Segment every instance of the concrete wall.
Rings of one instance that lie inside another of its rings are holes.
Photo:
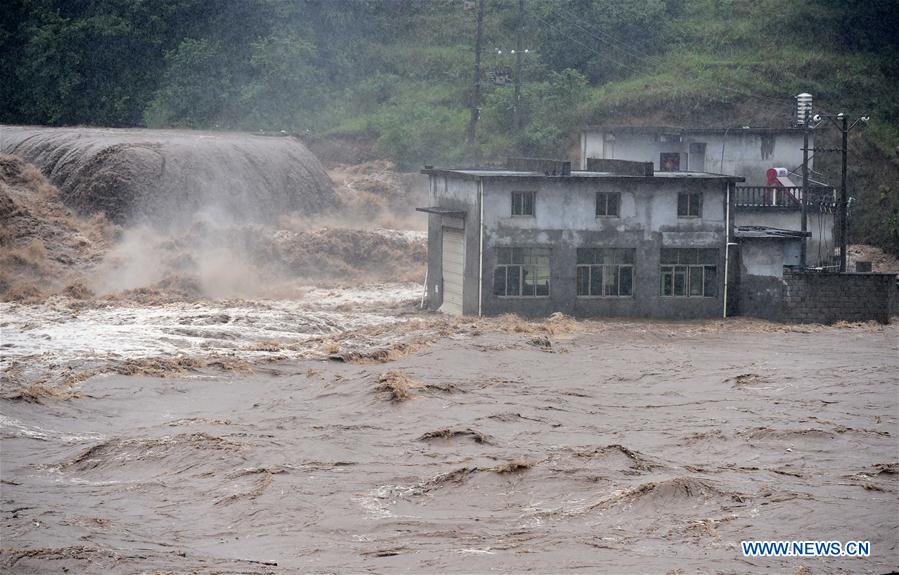
[[[766,170],[773,167],[798,168],[802,163],[802,149],[803,137],[800,131],[774,133],[769,131],[746,130],[735,128],[725,133],[695,133],[687,131],[682,136],[682,141],[659,141],[659,134],[624,131],[586,131],[581,134],[581,169],[586,169],[586,157],[653,162],[656,170],[660,170],[660,153],[665,152],[681,153],[681,171],[701,171],[746,177],[745,185],[767,185]],[[690,143],[706,143],[704,158],[691,159],[690,156]],[[664,136],[670,140],[677,140],[672,135]],[[810,135],[810,146],[814,138]],[[813,166],[811,158],[808,165]],[[724,158],[722,165],[722,149]]]
[[[444,228],[464,230],[465,256],[463,278],[463,313],[469,315],[477,315],[477,298],[479,283],[479,221],[480,214],[478,190],[478,182],[432,175],[429,180],[429,206],[437,206],[466,212],[464,218],[458,218],[429,214],[428,231],[428,265],[427,296],[429,309],[437,310],[443,303],[442,268],[442,248]]]
[[[808,212],[807,229],[812,235],[807,241],[807,265],[814,267],[831,265],[832,259],[831,255],[835,246],[833,230],[834,224],[834,215],[830,213],[812,212]],[[785,208],[754,208],[740,207],[736,209],[735,222],[737,226],[763,226],[796,231],[801,230],[801,213],[799,209]]]
[[[486,180],[484,186],[485,237],[483,310],[484,314],[515,313],[532,316],[546,315],[557,311],[578,316],[616,316],[678,318],[711,317],[721,316],[723,306],[726,184],[697,181],[667,180],[663,183],[640,183],[591,181],[564,183],[548,178]],[[585,298],[576,296],[576,250],[580,247],[607,247],[634,248],[636,254],[634,296],[615,298]],[[663,247],[703,247],[719,249],[717,297],[660,297],[659,250]],[[551,249],[550,296],[541,298],[496,297],[492,292],[492,279],[497,247],[547,247]],[[704,192],[702,218],[677,218],[677,192],[687,190]],[[597,191],[621,192],[620,218],[595,217],[595,195]],[[511,217],[511,191],[531,190],[536,192],[535,217]]]

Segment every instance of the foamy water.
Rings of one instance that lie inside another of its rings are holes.
[[[44,354],[49,362],[110,357],[137,358],[178,354],[213,355],[222,353],[255,355],[270,353],[259,349],[261,343],[276,342],[282,345],[298,344],[318,336],[341,333],[365,327],[402,322],[403,318],[390,311],[392,307],[420,298],[420,287],[413,284],[382,284],[353,289],[310,289],[303,299],[295,301],[178,302],[159,305],[121,304],[78,310],[58,302],[34,305],[0,304],[0,335],[3,352],[0,365],[4,367],[17,359]]]

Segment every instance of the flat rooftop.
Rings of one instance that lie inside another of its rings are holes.
[[[742,126],[695,128],[667,126],[611,126],[595,125],[582,128],[581,132],[606,132],[640,134],[661,134],[668,135],[709,134],[722,135],[726,133],[730,135],[747,134],[802,134],[803,128],[785,127],[762,127]]]
[[[608,172],[580,171],[572,170],[570,174],[565,176],[553,175],[547,175],[541,172],[517,171],[498,168],[434,169],[421,170],[422,174],[469,179],[494,178],[535,178],[565,181],[592,180],[619,180],[649,182],[662,182],[676,180],[694,180],[740,182],[746,181],[743,177],[711,173],[682,171],[674,172],[655,172],[653,176],[639,176]]]

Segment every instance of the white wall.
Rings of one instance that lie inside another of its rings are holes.
[[[586,131],[581,134],[581,169],[586,169],[586,157],[653,162],[656,170],[660,170],[660,154],[664,152],[681,153],[681,171],[701,171],[746,177],[745,185],[763,185],[767,183],[766,170],[773,167],[799,168],[802,163],[802,136],[801,132],[764,133],[734,128],[725,133],[685,133],[680,141],[660,141],[656,134],[624,131]],[[702,167],[690,160],[690,143],[706,143],[705,158]],[[673,140],[677,140],[676,136],[661,136]],[[812,136],[810,146],[814,144]],[[810,168],[814,165],[810,159]]]

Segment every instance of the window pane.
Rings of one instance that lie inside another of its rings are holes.
[[[601,216],[606,215],[606,194],[601,192],[597,192],[595,196],[595,202],[596,200],[595,208],[595,212],[597,216]]]
[[[535,251],[537,252],[536,261],[536,275],[537,291],[536,295],[549,295],[550,268],[549,255],[550,251],[547,249],[540,249]]]
[[[635,249],[624,249],[620,250],[621,258],[619,263],[629,264],[633,264],[635,261]]]
[[[663,267],[660,274],[661,280],[661,294],[664,296],[671,296],[673,293],[672,285],[673,285],[673,267]]]
[[[698,263],[703,264],[707,264],[716,265],[717,263],[718,249],[699,249],[698,252]]]
[[[598,296],[603,295],[603,266],[591,266],[591,278],[590,291],[591,295]]]
[[[549,279],[548,275],[542,275],[538,273],[537,277],[536,290],[535,295],[540,296],[545,296],[549,295]]]
[[[522,248],[512,248],[511,251],[510,263],[515,264],[524,264],[524,252]]]
[[[497,266],[494,271],[494,295],[503,296],[507,295],[506,290],[506,276],[507,268],[503,266]]]
[[[497,265],[506,264],[511,263],[511,249],[507,248],[497,248]]]
[[[589,280],[590,270],[589,266],[578,266],[576,278],[577,292],[577,296],[585,296],[589,295]]]
[[[516,192],[512,192],[512,206],[511,211],[512,215],[521,215],[522,211],[522,205],[521,207],[522,198],[520,193]]]
[[[620,193],[606,193],[607,199],[607,204],[606,215],[618,217],[619,213]]]
[[[679,263],[688,265],[692,265],[698,263],[698,250],[690,248],[678,250],[678,259]]]
[[[677,212],[678,216],[685,216],[689,215],[689,205],[688,194],[684,193],[678,193],[678,201]]]
[[[717,268],[714,266],[706,266],[704,276],[704,291],[703,295],[706,297],[716,297],[717,293]]]
[[[577,264],[582,265],[593,263],[592,256],[593,250],[586,248],[577,248]]]
[[[534,208],[535,194],[532,192],[527,192],[522,195],[524,196],[523,213],[525,215],[534,215]]]
[[[520,282],[521,266],[508,266],[507,291],[506,295],[513,296],[521,295],[521,286]]]
[[[695,216],[701,216],[702,194],[700,193],[693,193],[689,195],[689,199],[690,203],[689,208],[690,215]]]
[[[689,296],[703,296],[703,268],[700,266],[691,266],[689,269],[690,276],[689,277]]]
[[[687,268],[684,266],[676,266],[674,269],[674,283],[673,296],[682,296],[686,295],[686,273]]]
[[[619,269],[619,295],[624,296],[629,296],[633,295],[633,267],[629,266],[621,266]]]
[[[603,295],[612,296],[618,296],[618,281],[617,266],[603,266],[604,288]]]
[[[678,250],[669,248],[667,249],[663,248],[660,255],[662,264],[674,264],[678,263],[677,254]]]

